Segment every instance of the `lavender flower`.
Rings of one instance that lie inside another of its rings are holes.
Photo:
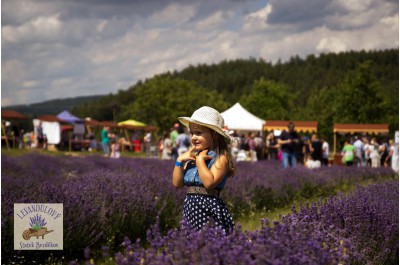
[[[47,223],[45,222],[45,218],[38,214],[37,213],[34,217],[30,217],[30,221],[32,221],[29,223],[32,228],[38,230],[44,227]]]
[[[91,258],[101,257],[104,251],[101,246],[108,246],[107,252],[111,255],[123,249],[123,253],[115,257],[117,264],[140,263],[153,264],[184,263],[198,263],[211,264],[219,261],[226,264],[235,264],[237,259],[244,264],[283,263],[290,264],[310,262],[316,264],[335,262],[358,261],[368,253],[369,260],[382,260],[383,256],[390,257],[399,242],[392,235],[398,233],[398,221],[390,213],[396,209],[398,193],[387,186],[387,190],[376,189],[391,196],[381,199],[363,193],[359,197],[360,202],[349,204],[343,196],[313,205],[303,206],[301,210],[293,213],[292,217],[275,224],[264,223],[259,232],[244,232],[238,227],[230,236],[222,235],[215,227],[197,234],[186,229],[184,223],[180,223],[182,206],[186,189],[176,190],[171,184],[171,173],[174,161],[163,161],[155,159],[127,158],[112,160],[97,156],[81,158],[60,156],[47,156],[40,154],[30,154],[18,157],[2,156],[2,176],[1,197],[2,231],[1,235],[4,263],[16,262],[18,254],[13,250],[13,203],[64,203],[64,251],[24,252],[24,257],[44,263],[50,252],[55,259],[84,260],[84,248],[92,249]],[[281,165],[274,161],[262,161],[255,163],[237,163],[237,174],[228,181],[222,195],[235,220],[255,211],[271,210],[275,208],[291,205],[297,198],[335,195],[337,186],[353,186],[362,181],[390,180],[396,176],[390,168],[326,167],[312,171],[299,167],[282,171]],[[358,216],[350,215],[352,206],[360,204],[354,212]],[[222,251],[214,252],[211,244],[220,247]],[[133,241],[123,239],[128,235]],[[369,244],[364,248],[363,240]],[[382,252],[375,251],[381,247]]]

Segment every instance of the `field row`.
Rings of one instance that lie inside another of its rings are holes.
[[[40,263],[51,254],[56,259],[70,260],[75,259],[80,260],[84,258],[84,249],[100,250],[105,247],[110,255],[120,250],[125,236],[134,239],[146,240],[146,231],[156,223],[157,217],[160,233],[164,234],[180,226],[182,205],[186,190],[177,190],[172,187],[171,180],[173,162],[154,159],[135,159],[123,158],[116,160],[111,160],[100,157],[86,157],[82,158],[58,156],[54,157],[37,154],[31,154],[17,157],[2,156],[2,253],[11,261],[15,261],[23,256],[27,259],[36,261]],[[280,164],[273,161],[262,161],[255,163],[242,162],[237,164],[237,173],[233,178],[229,179],[222,196],[235,220],[256,211],[270,210],[291,204],[295,199],[331,195],[337,186],[352,185],[364,180],[381,179],[393,179],[396,175],[389,169],[385,168],[327,167],[316,170],[310,170],[300,167],[293,169],[282,170]],[[13,203],[64,203],[64,251],[18,252],[13,250]]]

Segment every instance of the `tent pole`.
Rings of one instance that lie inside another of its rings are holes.
[[[334,156],[336,153],[336,132],[334,132]]]

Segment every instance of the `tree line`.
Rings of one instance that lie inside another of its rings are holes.
[[[200,64],[196,66],[191,65],[180,71],[167,72],[136,83],[127,89],[104,96],[97,100],[80,105],[72,109],[72,113],[80,117],[91,117],[98,120],[111,120],[118,121],[133,119],[157,126],[160,131],[168,130],[179,116],[190,116],[194,110],[204,105],[211,106],[222,112],[238,102],[255,115],[266,120],[292,120],[319,121],[319,133],[330,136],[334,123],[388,123],[391,131],[398,129],[399,83],[399,57],[398,48],[380,51],[356,51],[322,54],[318,56],[310,55],[305,58],[294,56],[286,62],[279,61],[273,64],[262,59],[251,58],[247,59],[225,60],[217,64]]]

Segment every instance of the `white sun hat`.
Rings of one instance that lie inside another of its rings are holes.
[[[224,137],[228,143],[231,142],[231,138],[229,134],[224,130],[224,120],[222,116],[218,111],[213,108],[207,106],[203,106],[194,112],[191,117],[179,117],[178,119],[184,126],[188,127],[189,123],[193,123],[201,125],[209,128],[215,131]]]

